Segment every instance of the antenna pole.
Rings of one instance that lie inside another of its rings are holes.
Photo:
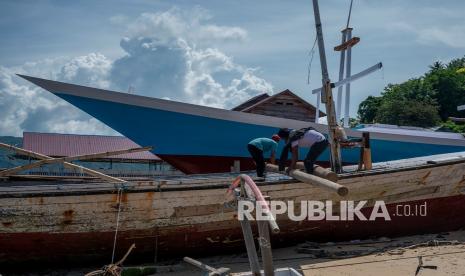
[[[331,84],[329,77],[325,52],[324,43],[321,20],[319,11],[318,0],[313,0],[313,4],[316,30],[319,52],[321,69],[322,71],[322,83],[323,87],[322,94],[322,102],[325,103],[328,123],[329,133],[328,132],[331,151],[331,166],[333,171],[337,173],[342,172],[342,166],[340,150],[340,146],[338,142],[336,133],[338,128],[334,106]]]

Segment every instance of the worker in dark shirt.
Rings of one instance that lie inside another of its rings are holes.
[[[299,158],[298,154],[299,150],[299,147],[310,148],[304,161],[305,168],[307,173],[313,174],[314,164],[317,159],[324,151],[328,147],[329,143],[325,136],[316,130],[312,128],[306,128],[295,131],[291,131],[286,129],[280,131],[279,133],[281,137],[285,137],[286,141],[286,145],[283,150],[280,160],[280,170],[284,170],[284,165],[287,160],[287,152],[290,150],[292,157],[291,163],[286,172],[288,173],[296,168],[296,164]]]

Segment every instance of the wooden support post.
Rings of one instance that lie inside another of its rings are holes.
[[[250,221],[246,218],[242,219],[244,220],[240,220],[240,222],[242,230],[247,253],[249,261],[251,271],[254,276],[258,276],[261,275],[260,271],[260,267],[257,254],[256,248],[255,246],[253,234]]]
[[[142,148],[135,148],[115,151],[98,153],[92,154],[83,155],[58,158],[48,158],[43,160],[28,164],[20,166],[5,170],[0,172],[0,176],[5,175],[10,175],[20,171],[26,170],[34,168],[39,167],[46,164],[61,163],[77,160],[84,160],[112,156],[127,153],[144,151],[151,150],[151,147],[144,147]]]
[[[326,110],[328,125],[329,130],[328,133],[330,145],[330,150],[331,158],[330,158],[332,170],[337,173],[342,172],[342,164],[341,157],[340,146],[337,140],[336,130],[338,127],[332,92],[331,83],[329,76],[325,52],[324,43],[321,20],[319,11],[318,0],[313,0],[313,4],[318,46],[320,59],[320,63],[322,72],[322,88],[323,86],[322,102],[324,102],[326,106]]]
[[[341,117],[342,96],[343,89],[343,86],[339,86],[338,88],[337,99],[336,104],[337,102],[336,117],[338,123]],[[345,50],[341,50],[343,51],[340,51],[340,60],[339,77],[338,81],[342,81],[344,77],[345,56]],[[342,34],[342,39],[341,44],[344,44],[346,41],[346,33],[343,29]]]
[[[93,170],[77,165],[68,162],[64,162],[63,164],[66,168],[73,169],[81,170],[82,172],[99,178],[109,182],[125,183],[128,181],[122,180],[122,179],[110,176],[97,171]],[[30,151],[26,150],[6,144],[2,143],[0,143],[0,147],[2,147],[16,152],[19,154],[27,156],[41,160],[48,159],[53,159],[51,157]]]
[[[346,85],[345,90],[345,102],[344,113],[343,126],[345,127],[349,127],[349,121],[350,99],[350,92],[351,84],[349,81]],[[351,74],[351,51],[352,45],[348,45],[347,49],[346,50],[347,57],[346,62],[346,78],[350,78]],[[346,28],[346,39],[349,43],[352,39],[352,28]]]
[[[334,182],[314,175],[308,174],[299,170],[293,170],[288,174],[292,177],[304,183],[310,184],[322,188],[335,192],[341,196],[346,196],[348,193],[348,188]],[[267,169],[270,171],[280,173],[278,166],[271,164],[267,164]]]
[[[368,132],[363,132],[363,146],[364,144],[363,151],[363,156],[364,166],[366,170],[371,170],[372,168],[371,150],[370,145],[370,133]]]
[[[273,260],[271,246],[270,236],[269,229],[269,225],[267,221],[266,221],[260,220],[262,221],[257,221],[258,226],[259,238],[259,243],[261,251],[263,265],[264,273],[265,276],[273,276],[274,274]]]

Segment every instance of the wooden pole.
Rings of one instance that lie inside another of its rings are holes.
[[[271,246],[270,236],[269,229],[269,225],[267,221],[266,221],[261,220],[257,221],[259,236],[259,243],[261,251],[263,265],[264,275],[267,276],[273,276],[274,274],[273,260]]]
[[[338,86],[337,103],[336,117],[337,121],[339,121],[341,117],[342,96],[343,88],[341,85],[339,88]],[[340,60],[339,77],[339,81],[342,81],[344,76],[345,55],[345,50],[341,50],[340,53]],[[345,43],[346,41],[346,33],[344,29],[342,32],[342,40],[341,44]]]
[[[245,217],[240,221],[247,253],[252,274],[255,276],[261,275],[259,261],[258,263],[258,258],[256,249],[252,230],[250,221]],[[244,200],[244,198],[249,198],[245,188],[245,182],[242,177],[240,181],[241,185],[241,197],[239,197],[239,200]]]
[[[261,275],[260,271],[260,267],[257,254],[252,231],[250,221],[246,218],[244,218],[244,219],[240,221],[247,253],[251,270],[251,271],[254,276],[258,276]]]
[[[109,182],[126,183],[127,181],[101,173],[101,172],[96,171],[77,165],[68,162],[64,162],[63,164],[66,168],[79,170],[89,175],[91,175],[99,178]],[[19,154],[35,158],[40,160],[49,159],[53,159],[51,157],[30,151],[26,150],[6,144],[2,143],[0,143],[0,147],[2,147],[13,151],[18,153]]]
[[[321,93],[317,93],[317,100],[315,119],[315,123],[319,123],[320,106],[321,98]]]
[[[60,163],[72,161],[77,160],[84,160],[112,156],[127,153],[137,152],[151,150],[153,147],[144,147],[140,148],[136,148],[106,152],[91,154],[74,156],[58,158],[52,158],[44,159],[40,161],[29,164],[24,165],[5,170],[0,172],[0,176],[5,175],[10,175],[20,171],[26,170],[34,168],[39,167],[46,164]]]
[[[316,29],[321,68],[322,72],[322,83],[323,91],[322,99],[326,106],[326,111],[328,123],[329,132],[328,132],[331,151],[331,166],[333,171],[337,173],[342,173],[342,163],[341,159],[340,146],[337,140],[336,132],[338,127],[334,106],[331,84],[329,77],[327,66],[321,22],[318,3],[318,0],[313,0],[313,4]]]
[[[197,260],[193,259],[189,257],[184,257],[183,260],[188,263],[208,273],[205,275],[224,276],[229,275],[229,273],[230,269],[226,268],[221,268],[217,269],[207,265]]]
[[[330,181],[337,182],[338,180],[338,175],[332,171],[330,170],[317,165],[314,165],[314,168],[313,175],[330,180]],[[303,170],[305,170],[305,166],[303,162],[297,162],[296,165],[296,169]]]
[[[310,174],[308,174],[299,170],[292,170],[288,175],[304,183],[310,184],[328,190],[335,192],[341,196],[346,196],[348,193],[348,188],[332,181]],[[280,173],[279,169],[277,165],[267,164],[267,169],[270,171]]]
[[[363,132],[363,156],[364,168],[367,170],[371,170],[372,168],[371,150],[370,145],[370,133],[368,132]]]
[[[345,127],[349,127],[349,120],[350,100],[350,90],[351,84],[349,81],[346,85],[345,92],[345,101],[344,118],[344,122],[343,126]],[[346,51],[347,51],[346,78],[349,78],[351,75],[351,48],[353,48],[349,45]],[[346,28],[346,37],[347,41],[351,40],[352,38],[352,28]]]

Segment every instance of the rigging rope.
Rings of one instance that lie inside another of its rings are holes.
[[[317,42],[317,38],[316,36],[312,47],[309,53],[310,59],[308,65],[308,71],[307,80],[307,84],[311,84],[310,83],[311,67],[313,59],[315,52],[315,47]]]
[[[116,224],[115,233],[114,238],[112,255],[111,264],[115,263],[114,262],[115,253],[117,237],[118,232],[119,224],[121,209],[121,201],[123,190],[123,188],[119,188],[117,194],[118,210]]]

